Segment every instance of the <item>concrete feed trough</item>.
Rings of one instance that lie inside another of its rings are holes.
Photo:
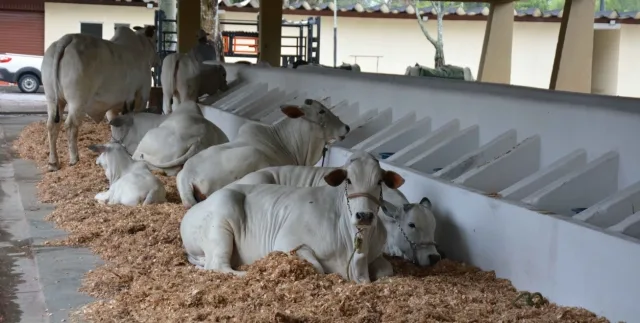
[[[379,156],[383,167],[398,172],[407,180],[400,190],[413,202],[427,195],[433,203],[438,219],[438,242],[449,257],[472,264],[486,270],[495,270],[497,276],[511,280],[516,288],[537,291],[560,305],[583,307],[614,321],[640,318],[640,308],[630,302],[640,298],[640,282],[631,268],[640,268],[640,162],[640,147],[634,141],[640,125],[640,113],[636,112],[639,101],[634,99],[554,92],[520,87],[435,79],[348,72],[330,69],[306,71],[225,64],[230,81],[235,78],[238,85],[221,97],[211,98],[212,105],[204,107],[205,116],[220,126],[231,140],[245,122],[275,123],[283,118],[278,108],[283,102],[308,98],[323,99],[352,130],[347,138],[329,149],[326,166],[341,166],[354,149],[363,149]]]

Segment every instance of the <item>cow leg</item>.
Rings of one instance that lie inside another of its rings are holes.
[[[78,111],[77,107],[70,107],[69,112],[65,124],[67,129],[68,135],[69,157],[69,165],[72,166],[76,164],[79,160],[77,144],[78,132],[81,125],[82,121],[81,117],[77,115],[74,111]]]
[[[234,244],[234,238],[231,228],[225,228],[223,223],[219,223],[213,225],[205,239],[203,249],[205,256],[204,270],[211,270],[222,273],[231,273],[240,276],[244,276],[247,272],[233,270],[230,264],[230,260],[233,252]]]
[[[172,111],[172,95],[169,93],[163,93],[163,97],[162,104],[163,114],[170,114]]]
[[[372,280],[374,281],[384,277],[388,277],[394,274],[392,264],[381,255],[371,263],[369,265],[369,270]]]
[[[315,256],[315,254],[312,249],[311,249],[305,245],[304,245],[295,251],[298,257],[311,263],[315,270],[320,274],[325,274],[324,268],[322,266]],[[295,250],[295,246],[294,248],[290,248],[283,250],[277,250],[279,251],[288,252],[293,249]]]
[[[57,122],[55,121],[56,111],[58,108],[56,104],[51,102],[47,102],[48,110],[47,128],[49,145],[49,150],[48,171],[55,171],[59,169],[58,162],[57,144],[57,140],[60,128],[60,120]],[[62,115],[62,111],[58,111],[58,115],[61,116]]]

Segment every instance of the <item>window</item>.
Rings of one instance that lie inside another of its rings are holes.
[[[95,36],[93,37],[103,38],[103,31],[102,29],[103,27],[101,23],[81,23],[80,29],[80,33]]]
[[[114,29],[118,28],[119,27],[125,27],[129,28],[130,26],[130,24],[122,23],[115,23],[114,25]]]

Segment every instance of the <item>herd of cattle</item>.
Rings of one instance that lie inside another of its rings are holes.
[[[66,123],[69,139],[70,167],[78,162],[77,135],[82,117],[87,114],[98,123],[106,116],[112,129],[109,143],[90,145],[90,149],[99,154],[96,163],[102,167],[109,182],[109,190],[96,194],[95,199],[102,203],[134,206],[166,202],[166,192],[163,184],[150,170],[158,170],[175,177],[180,197],[187,211],[181,223],[180,233],[189,262],[205,269],[241,275],[245,273],[232,269],[244,264],[250,264],[273,251],[295,251],[298,256],[309,261],[319,273],[335,273],[357,282],[368,282],[393,274],[393,266],[381,255],[386,254],[403,257],[421,266],[431,265],[442,259],[434,241],[436,224],[429,199],[425,197],[418,203],[410,203],[398,189],[405,181],[398,173],[382,169],[376,157],[364,151],[356,151],[343,167],[314,167],[323,156],[327,145],[344,139],[351,130],[322,101],[307,99],[301,104],[285,104],[279,108],[287,118],[270,126],[253,122],[241,126],[237,135],[231,142],[220,128],[204,117],[197,100],[204,93],[210,94],[228,89],[224,67],[220,65],[206,66],[189,54],[175,54],[164,59],[162,73],[165,114],[144,113],[150,90],[150,68],[159,61],[153,49],[155,34],[153,27],[131,29],[120,26],[111,40],[103,40],[80,34],[65,35],[46,50],[42,71],[48,107],[49,170],[58,170],[56,143],[62,111],[67,107]]]

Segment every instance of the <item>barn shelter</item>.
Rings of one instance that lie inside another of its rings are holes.
[[[567,0],[563,11],[559,15],[562,19],[549,89],[589,93],[591,89],[591,77],[586,76],[578,79],[571,76],[590,74],[593,48],[593,0]],[[477,80],[483,82],[510,84],[514,18],[514,1],[495,0],[493,1],[483,1],[490,4],[490,11],[487,22]],[[290,13],[292,9],[278,4],[282,1],[264,1],[269,5],[260,5],[258,1],[253,0],[248,3],[252,8],[258,8],[260,17],[259,26],[259,50],[262,59],[274,66],[279,66],[282,35],[281,23],[283,14]],[[201,8],[199,0],[179,0],[177,14],[178,38],[178,50],[186,53],[197,41],[192,37],[200,27],[198,19],[190,19],[190,17],[199,17]],[[409,5],[405,13],[413,15],[415,9]],[[347,16],[351,13],[339,10],[337,16]],[[221,1],[224,7],[232,8],[236,5]],[[325,5],[333,10],[333,2]],[[382,8],[382,10],[392,10],[392,8]],[[157,2],[162,0],[144,0]]]

